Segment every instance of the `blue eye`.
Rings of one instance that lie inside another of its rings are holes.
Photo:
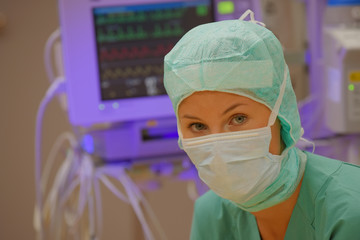
[[[247,118],[246,116],[242,115],[237,115],[233,117],[231,121],[231,123],[236,124],[242,124]]]
[[[201,131],[206,129],[206,125],[205,125],[201,123],[192,123],[190,126],[190,128],[194,131]]]

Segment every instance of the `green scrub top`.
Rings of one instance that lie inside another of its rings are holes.
[[[327,158],[306,152],[307,158],[307,162],[303,180],[298,199],[293,211],[284,239],[289,240],[334,239],[332,240],[360,239],[360,167],[343,162]],[[191,232],[191,240],[261,240],[255,217],[252,214],[241,209],[229,201],[218,196],[214,192],[209,191],[196,201]]]

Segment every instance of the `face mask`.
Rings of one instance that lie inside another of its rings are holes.
[[[271,127],[275,121],[280,107],[286,84],[286,71],[283,82],[280,88],[279,96],[270,116],[267,127],[243,131],[213,134],[195,138],[183,139],[180,133],[181,142],[184,149],[198,170],[199,177],[217,194],[222,197],[232,201],[245,210],[250,211],[258,211],[274,205],[288,198],[296,188],[298,181],[300,161],[287,161],[284,164],[284,159],[288,160],[288,153],[289,149],[285,150],[281,155],[274,155],[268,152],[271,140]],[[269,190],[269,186],[276,186]],[[282,179],[277,178],[281,175]]]
[[[183,145],[184,149],[198,170],[199,176],[213,191],[223,198],[231,200],[237,203],[244,203],[263,191],[273,182],[280,172],[281,164],[281,157],[273,155],[269,153],[269,148],[271,137],[271,131],[270,126],[264,128],[244,131],[214,134],[207,136],[190,139],[183,139]]]

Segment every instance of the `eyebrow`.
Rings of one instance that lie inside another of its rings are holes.
[[[201,119],[197,117],[190,115],[186,115],[188,114],[184,115],[183,114],[182,118],[186,118],[190,119],[199,120],[201,121]]]
[[[225,114],[239,106],[243,105],[247,105],[243,103],[237,103],[235,104],[234,104],[224,111],[222,115],[226,115]]]
[[[247,105],[243,103],[237,103],[235,104],[234,104],[224,111],[222,115],[226,115],[225,114],[239,106],[243,105]],[[201,121],[202,119],[199,118],[191,115],[186,114],[182,116],[182,118],[186,118],[190,119],[197,120]]]

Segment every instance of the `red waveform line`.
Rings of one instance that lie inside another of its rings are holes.
[[[124,47],[120,49],[114,48],[110,50],[103,49],[100,53],[100,60],[103,61],[125,60],[132,59],[139,59],[149,57],[159,57],[164,56],[172,49],[174,45],[172,44],[165,45],[161,44],[160,44],[153,48],[151,49],[147,46],[136,47],[136,46],[130,48]]]

